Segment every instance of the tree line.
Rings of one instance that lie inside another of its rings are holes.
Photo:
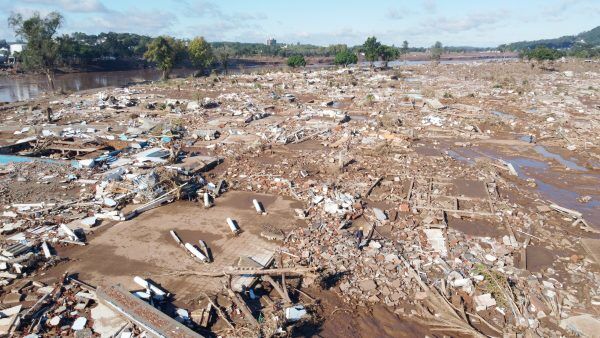
[[[55,69],[60,66],[85,65],[100,60],[134,60],[152,63],[162,71],[163,78],[167,78],[174,67],[184,65],[196,67],[199,74],[205,74],[218,65],[227,73],[231,58],[253,55],[288,57],[287,64],[291,67],[302,67],[306,65],[305,56],[319,56],[332,57],[335,64],[346,66],[357,63],[360,55],[364,55],[365,60],[372,64],[376,61],[382,61],[384,68],[391,61],[412,51],[422,51],[426,49],[409,47],[408,41],[404,41],[401,47],[385,45],[374,37],[369,37],[362,45],[351,47],[341,44],[324,47],[309,45],[287,45],[277,44],[268,46],[263,44],[222,42],[209,43],[202,37],[197,37],[191,40],[179,39],[168,36],[161,36],[154,38],[148,36],[128,33],[102,33],[94,36],[82,33],[75,33],[58,36],[57,31],[63,23],[63,16],[57,12],[52,12],[42,18],[38,12],[27,18],[19,14],[12,14],[8,20],[9,26],[14,29],[16,36],[26,41],[26,47],[18,57],[26,69],[41,72],[47,76],[50,87],[54,90],[53,77]],[[445,49],[440,42],[436,42],[429,50],[431,59],[438,60]]]

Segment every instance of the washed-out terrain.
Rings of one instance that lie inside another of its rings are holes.
[[[0,334],[22,336],[117,336],[146,334],[160,336],[303,336],[346,337],[482,336],[597,337],[600,327],[600,71],[598,62],[567,61],[544,64],[514,61],[484,63],[401,65],[386,69],[367,67],[281,71],[181,79],[55,95],[0,105],[0,268],[1,298]]]

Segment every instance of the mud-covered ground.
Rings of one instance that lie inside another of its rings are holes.
[[[222,293],[223,279],[190,275],[189,271],[212,272],[235,265],[238,256],[252,256],[254,252],[277,252],[283,259],[276,267],[319,267],[319,276],[307,275],[287,281],[293,301],[315,307],[315,321],[296,326],[294,335],[333,337],[478,335],[529,334],[543,337],[594,332],[578,322],[599,323],[600,279],[597,257],[600,238],[600,153],[599,149],[600,77],[598,62],[571,61],[542,64],[519,61],[405,66],[390,69],[358,68],[266,72],[194,79],[189,78],[77,93],[2,106],[0,136],[3,153],[51,159],[51,166],[37,161],[1,166],[0,187],[7,216],[2,218],[6,245],[13,234],[44,222],[55,224],[97,214],[129,210],[142,203],[141,193],[111,209],[105,201],[132,191],[131,178],[162,171],[168,164],[136,163],[136,154],[149,146],[181,150],[181,162],[195,154],[222,158],[222,162],[202,175],[208,183],[227,182],[227,188],[210,209],[202,209],[202,201],[180,201],[148,211],[126,222],[100,220],[98,227],[86,230],[87,247],[56,243],[56,254],[67,259],[43,272],[33,272],[31,278],[51,284],[65,271],[76,272],[81,279],[95,285],[120,283],[133,290],[132,276],[138,275],[158,283],[174,294],[173,304],[191,311],[204,307],[204,294],[216,295],[226,310],[229,299]],[[206,241],[216,259],[210,264],[198,264],[173,243],[168,230],[176,230],[184,242]],[[258,302],[243,294],[257,317],[272,313],[281,299],[269,283],[258,281]],[[199,331],[205,334],[247,335],[243,316],[231,309],[235,330],[219,319]],[[70,166],[117,151],[110,160],[89,169]],[[16,203],[43,203],[45,209],[31,219]],[[224,222],[226,217],[236,218],[243,231],[239,237],[230,236]],[[256,215],[251,204],[254,197],[263,203],[268,215]],[[119,167],[122,181],[98,188]],[[274,241],[264,238],[265,229],[283,234]],[[366,241],[358,247],[355,234],[362,228]],[[65,144],[88,153],[63,152]],[[260,330],[272,335],[268,319]],[[70,201],[74,208],[51,209]],[[15,142],[26,142],[30,147],[14,147]],[[49,122],[46,108],[52,108]]]

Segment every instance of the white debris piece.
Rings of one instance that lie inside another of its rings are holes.
[[[296,306],[286,308],[285,311],[285,315],[287,320],[291,322],[293,322],[297,321],[301,319],[308,314],[307,313],[307,312],[303,305],[294,305]]]
[[[186,249],[194,256],[202,261],[207,261],[208,259],[207,257],[192,245],[190,243],[186,243],[185,246]]]
[[[231,231],[235,234],[239,233],[240,229],[239,228],[236,221],[232,220],[231,218],[227,218],[226,221],[228,225],[229,226]]]
[[[84,329],[87,322],[87,318],[85,317],[78,317],[74,322],[72,326],[72,329],[75,331],[79,331]]]
[[[428,241],[432,247],[434,251],[439,252],[442,257],[447,257],[447,250],[446,241],[442,229],[423,229]]]
[[[60,227],[71,240],[75,241],[79,241],[79,239],[77,235],[65,224],[61,224]]]
[[[167,293],[153,284],[142,278],[138,276],[135,276],[133,280],[137,284],[146,289],[150,289],[154,295],[158,298],[163,298],[168,295],[167,294]]]
[[[255,208],[257,213],[260,214],[265,214],[265,211],[264,211],[262,206],[261,203],[259,203],[257,199],[253,199],[253,204]]]
[[[373,211],[375,215],[378,220],[383,221],[387,220],[388,218],[384,211],[378,208],[373,208]]]
[[[476,304],[476,311],[482,311],[493,306],[496,306],[496,302],[495,300],[490,293],[486,293],[486,294],[479,295],[474,297],[474,300]]]

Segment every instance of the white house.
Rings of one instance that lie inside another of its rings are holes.
[[[11,43],[9,46],[10,54],[8,55],[13,56],[14,56],[14,53],[20,53],[22,52],[25,45],[25,43],[21,43],[17,42],[18,43]]]

